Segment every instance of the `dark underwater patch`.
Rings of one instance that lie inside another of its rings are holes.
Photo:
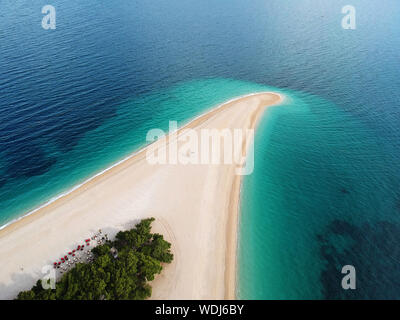
[[[318,235],[317,238],[320,244],[320,254],[325,264],[325,267],[321,274],[320,280],[323,287],[324,299],[400,299],[400,224],[386,221],[381,221],[374,223],[365,223],[359,226],[340,220],[336,220],[329,224],[326,233]],[[340,272],[344,265],[353,265],[356,270],[356,290],[344,290],[341,286],[342,277],[346,276]],[[340,237],[348,240],[345,245],[338,245]]]
[[[41,175],[47,172],[57,161],[55,158],[51,158],[46,156],[46,155],[40,147],[33,145],[26,145],[23,149],[18,152],[12,153],[7,156],[8,165],[6,169],[6,177],[11,178],[31,177]]]

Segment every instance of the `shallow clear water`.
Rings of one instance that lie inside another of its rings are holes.
[[[400,142],[400,76],[400,5],[397,0],[377,1],[352,1],[357,10],[357,30],[343,30],[340,25],[345,1],[211,0],[98,1],[56,0],[52,3],[57,9],[57,30],[47,31],[41,28],[41,7],[49,1],[5,0],[0,4],[0,224],[4,224],[38,206],[128,155],[145,144],[146,131],[153,128],[168,128],[168,120],[178,120],[181,124],[223,101],[254,91],[281,90],[288,98],[285,106],[269,110],[260,124],[255,141],[255,172],[244,179],[242,190],[238,271],[239,277],[238,296],[243,298],[398,298],[400,294],[400,238]],[[343,264],[353,264],[357,271],[358,290],[345,292],[340,286],[340,269]]]
[[[398,244],[400,240],[397,190],[392,188],[399,182],[384,173],[398,166],[398,160],[387,155],[377,139],[358,118],[345,112],[329,101],[307,94],[292,93],[285,106],[269,110],[260,125],[254,144],[255,160],[255,174],[245,177],[242,193],[239,251],[239,298],[267,299],[368,298],[394,298],[400,295],[398,284],[400,276]],[[341,270],[344,265],[354,265],[357,272],[357,290],[344,291],[341,287]]]

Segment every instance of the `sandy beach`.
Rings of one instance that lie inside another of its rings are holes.
[[[146,158],[146,147],[130,157],[91,179],[77,188],[20,220],[0,230],[0,299],[13,299],[19,291],[28,289],[43,275],[41,271],[43,266],[51,264],[72,248],[94,234],[99,228],[112,237],[118,230],[132,228],[141,218],[156,217],[152,231],[164,234],[165,239],[171,242],[174,259],[152,283],[153,291],[152,299],[235,299],[235,288],[238,206],[240,198],[240,188],[242,176],[236,174],[237,164],[161,164],[151,165]],[[254,129],[267,106],[278,105],[283,97],[274,93],[258,93],[232,100],[217,107],[190,122],[178,131],[179,136],[186,127],[198,131],[202,129]],[[168,142],[168,136],[153,143],[152,147]],[[241,148],[245,153],[251,142],[246,141]]]

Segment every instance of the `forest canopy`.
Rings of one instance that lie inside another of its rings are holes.
[[[165,240],[161,234],[151,233],[151,224],[155,218],[150,218],[143,220],[130,230],[118,232],[114,241],[108,241],[92,249],[94,260],[89,263],[79,263],[73,268],[64,274],[56,284],[56,289],[44,289],[40,279],[29,291],[23,291],[18,294],[17,300],[96,300],[100,299],[111,300],[123,300],[127,299],[140,300],[151,297],[152,289],[148,282],[153,280],[155,276],[162,271],[162,263],[170,263],[173,259],[173,255],[170,250],[171,244]],[[119,254],[115,256],[115,248]]]

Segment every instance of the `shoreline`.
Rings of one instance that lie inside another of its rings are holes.
[[[262,92],[247,95],[232,99],[217,106],[196,117],[176,130],[176,132],[170,132],[164,137],[134,152],[127,157],[119,161],[69,190],[57,196],[35,209],[1,227],[0,228],[0,243],[3,247],[3,242],[13,238],[13,233],[30,231],[34,233],[34,222],[38,220],[42,220],[42,226],[46,220],[52,221],[56,221],[56,218],[75,218],[78,222],[83,214],[75,205],[68,202],[78,198],[85,198],[85,193],[91,192],[92,196],[88,195],[86,200],[92,201],[94,188],[107,188],[105,183],[109,180],[115,180],[115,175],[120,175],[125,171],[134,170],[130,167],[137,166],[144,166],[138,163],[144,161],[146,150],[151,146],[164,140],[168,141],[169,136],[175,133],[179,135],[182,130],[188,128],[193,128],[197,129],[209,121],[210,122],[220,114],[224,112],[229,111],[229,107],[238,105],[252,99],[259,99],[259,97],[268,95],[272,102],[263,107],[258,106],[254,111],[250,120],[250,127],[255,128],[265,110],[265,106],[276,105],[282,102],[283,96],[276,93]],[[224,298],[229,299],[235,299],[236,289],[236,259],[239,205],[241,181],[241,176],[234,175],[229,195],[228,213],[226,219],[226,245],[224,257],[225,262],[224,279]],[[129,215],[124,212],[119,212],[120,218],[118,222],[113,221],[111,226],[120,225],[124,225],[133,218],[138,219],[147,217],[141,212],[135,215]],[[97,219],[85,211],[85,218],[95,220],[97,225],[104,228],[106,221],[110,219],[110,214],[105,214]],[[68,213],[63,206],[71,206],[75,208],[76,214]],[[169,174],[172,169],[158,169],[164,174]],[[82,230],[85,234],[93,229],[94,225],[88,224],[91,227],[87,230]],[[63,216],[56,216],[54,212],[61,211]],[[75,234],[82,234],[83,232],[76,232],[75,227],[71,227]],[[0,290],[2,284],[3,274],[0,277]],[[249,145],[243,145],[246,152]],[[170,242],[174,242],[174,239],[166,239]],[[142,197],[146,193],[141,190]],[[30,234],[31,238],[35,238],[34,234]],[[64,238],[61,242],[67,244]],[[126,211],[123,206],[119,209]],[[175,246],[179,246],[178,245],[175,238]],[[145,213],[149,216],[153,215],[150,213]],[[125,197],[120,202],[129,198]],[[152,286],[157,287],[157,282]],[[25,243],[21,240],[21,246]],[[112,202],[115,199],[108,199]],[[162,218],[165,221],[169,219]],[[87,208],[91,208],[88,204]]]
[[[224,300],[233,300],[237,299],[237,269],[238,243],[238,239],[240,216],[241,192],[243,181],[243,176],[236,175],[232,187],[230,201],[230,213],[228,216],[228,220],[226,228],[227,237],[226,240],[227,245],[225,266],[226,270],[225,275],[225,291]],[[259,123],[266,110],[264,109],[255,114],[249,127],[256,130]],[[246,155],[251,143],[241,146]],[[277,94],[281,97],[277,104],[281,104],[284,100],[284,96]],[[267,107],[275,106],[273,104]]]
[[[47,201],[30,210],[23,214],[0,226],[0,231],[23,219],[24,219],[35,213],[41,209],[66,196],[90,182],[98,176],[102,175],[106,173],[113,168],[121,164],[142,152],[146,151],[152,145],[158,141],[156,141],[137,149],[139,150],[134,151],[127,156],[117,161],[99,172],[94,174],[82,182],[59,194],[52,197]],[[201,118],[209,113],[217,110],[225,105],[235,101],[241,99],[264,93],[272,93],[270,92],[257,92],[255,93],[247,94],[229,100],[209,109],[209,110],[191,119],[181,127],[176,130],[172,132],[167,134],[168,135],[175,133],[190,126],[192,122],[196,121],[197,119]],[[274,94],[280,96],[280,104],[284,99],[283,95],[279,93],[273,92]]]

